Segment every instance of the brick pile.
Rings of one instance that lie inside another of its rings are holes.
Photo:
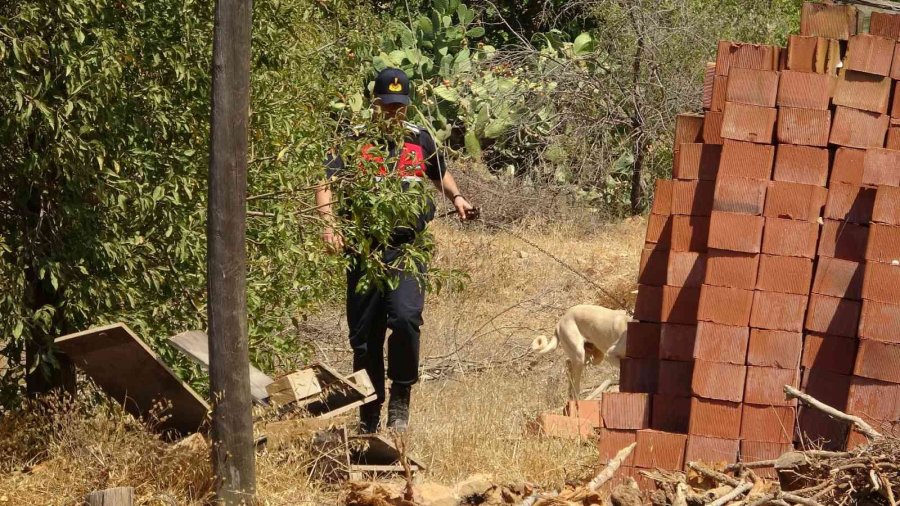
[[[821,414],[784,399],[783,384],[796,386],[835,408],[858,415],[885,433],[900,419],[900,313],[900,44],[900,15],[873,13],[869,33],[858,33],[855,7],[807,3],[802,8],[801,34],[790,37],[786,48],[720,41],[715,64],[708,64],[702,114],[681,114],[676,119],[673,179],[657,181],[639,272],[639,290],[620,374],[620,393],[604,394],[598,423],[600,452],[604,462],[633,441],[638,445],[622,473],[634,477],[641,468],[682,469],[688,461],[725,462],[769,460],[802,442],[838,449],[859,444],[865,438]]]

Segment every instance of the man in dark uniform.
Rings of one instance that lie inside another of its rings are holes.
[[[366,370],[376,390],[378,400],[360,407],[361,432],[369,433],[378,431],[382,406],[386,397],[385,384],[384,347],[387,329],[392,330],[387,345],[387,376],[391,381],[390,398],[388,404],[388,429],[404,432],[408,426],[411,387],[418,381],[420,330],[425,293],[415,273],[398,271],[399,281],[395,288],[380,288],[373,286],[360,291],[358,286],[363,274],[361,260],[352,256],[347,277],[347,311],[354,370]],[[384,125],[403,128],[405,138],[402,146],[388,139],[384,141],[391,160],[397,160],[393,167],[380,166],[380,177],[402,177],[404,187],[421,184],[426,177],[452,202],[461,219],[466,220],[473,207],[459,192],[457,184],[446,168],[444,158],[439,154],[434,140],[427,130],[405,122],[410,90],[409,79],[402,70],[388,68],[379,73],[375,80],[373,105],[376,116]],[[326,221],[323,238],[333,251],[344,251],[343,239],[333,226],[335,218],[331,208],[332,192],[329,183],[339,174],[358,169],[355,162],[346,164],[337,154],[327,160],[327,180],[316,189],[316,201],[321,214]],[[434,216],[435,205],[430,196],[414,227],[398,227],[388,244],[382,245],[383,262],[389,266],[400,256],[400,246],[412,242]],[[371,143],[361,148],[360,159],[376,164],[384,162],[385,158],[370,154]],[[423,272],[426,266],[419,265]]]

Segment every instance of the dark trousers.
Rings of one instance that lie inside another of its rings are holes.
[[[399,385],[412,385],[418,381],[420,338],[420,327],[423,323],[424,291],[418,280],[410,273],[400,272],[399,285],[395,289],[371,287],[361,292],[356,290],[363,273],[358,267],[352,267],[348,270],[347,289],[347,314],[350,333],[350,342],[353,352],[353,371],[366,370],[377,393],[377,401],[364,405],[361,409],[361,416],[377,417],[385,398],[385,374],[384,351],[387,329],[392,330],[387,342],[387,377]]]

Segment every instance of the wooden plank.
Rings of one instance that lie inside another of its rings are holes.
[[[187,331],[176,335],[169,338],[169,342],[177,349],[200,365],[203,369],[208,370],[209,364],[209,347],[208,336],[204,331]],[[275,381],[270,377],[257,369],[253,365],[249,365],[251,388],[251,394],[257,403],[263,405],[268,405],[267,400],[269,396],[265,388]]]
[[[881,10],[893,12],[900,12],[900,4],[894,1],[888,0],[849,0],[845,1],[840,1],[835,3],[842,4],[848,4],[858,6],[863,6],[875,8]]]
[[[175,431],[181,434],[188,434],[201,430],[207,422],[209,406],[191,387],[182,381],[163,363],[159,357],[124,324],[118,323],[60,337],[55,340],[58,347],[108,395],[120,403],[126,411],[149,422],[152,427],[161,432]],[[153,413],[155,404],[161,401],[169,405],[162,413]],[[152,415],[161,416],[162,420],[153,419]]]
[[[266,387],[271,402],[276,405],[286,405],[291,403],[300,401],[321,393],[322,389],[314,371],[310,369],[305,369],[281,377]]]
[[[132,506],[134,499],[134,491],[133,487],[118,487],[99,491],[91,492],[86,499],[87,506]]]
[[[352,435],[349,440],[350,446],[350,455],[351,471],[404,471],[400,460],[401,454],[394,444],[383,436],[378,434]],[[417,471],[426,469],[424,465],[412,456],[407,455],[407,460],[412,470]]]

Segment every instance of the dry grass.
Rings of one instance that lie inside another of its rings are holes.
[[[591,475],[596,455],[592,442],[563,441],[522,435],[525,422],[541,411],[560,407],[564,399],[562,355],[518,358],[536,334],[549,332],[564,309],[578,303],[610,304],[596,288],[511,235],[447,223],[436,223],[440,266],[465,270],[472,278],[463,291],[432,296],[427,304],[423,337],[423,363],[438,379],[424,381],[414,392],[411,451],[430,467],[425,479],[450,483],[477,472],[489,472],[502,481],[527,481],[552,486]],[[140,505],[201,505],[208,499],[209,475],[206,449],[190,448],[174,452],[114,407],[82,398],[75,409],[52,409],[47,414],[29,411],[0,420],[0,504],[77,505],[87,492],[111,486],[136,486]],[[607,290],[631,303],[644,225],[641,219],[586,228],[582,223],[539,225],[522,222],[515,229]],[[308,480],[305,467],[310,457],[300,446],[258,455],[258,485],[263,505],[339,504],[341,491]],[[311,321],[308,339],[317,345],[320,357],[346,369],[348,356],[341,312],[336,309]],[[598,382],[612,370],[594,368],[585,380],[587,386]]]

